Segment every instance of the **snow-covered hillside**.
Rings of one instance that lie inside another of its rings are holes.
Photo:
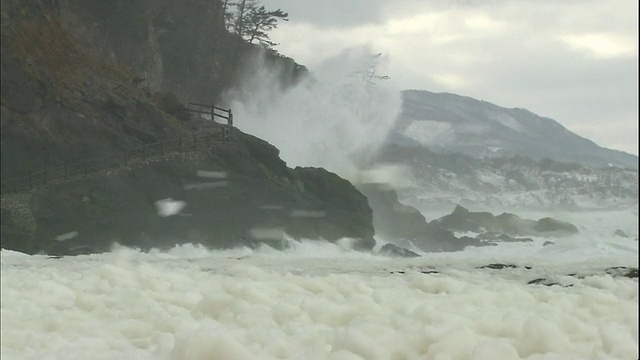
[[[578,210],[601,209],[625,209],[638,207],[638,170],[613,167],[598,168],[575,164],[558,163],[550,160],[536,161],[523,157],[476,159],[459,153],[439,154],[420,147],[389,146],[382,151],[380,161],[404,165],[405,188],[398,190],[402,201],[421,210],[445,206],[447,208],[460,204],[476,208],[533,209],[552,209]]]
[[[621,167],[638,168],[638,157],[627,153],[600,147],[592,141],[573,133],[552,119],[541,117],[523,109],[506,109],[487,102],[453,94],[432,92],[420,90],[403,91],[403,107],[395,127],[390,135],[389,142],[394,144],[421,146],[440,153],[451,152],[460,152],[475,158],[525,156],[538,160],[546,158],[562,162],[573,162],[600,167],[610,165]]]

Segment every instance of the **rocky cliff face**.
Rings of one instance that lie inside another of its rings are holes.
[[[3,26],[7,30],[19,25],[24,18],[43,16],[54,20],[59,27],[72,41],[103,62],[124,67],[129,71],[136,84],[151,93],[164,92],[174,92],[184,99],[207,103],[217,101],[224,90],[237,84],[238,77],[245,72],[244,64],[262,55],[265,66],[276,66],[282,71],[281,84],[285,86],[294,82],[307,71],[304,67],[273,51],[250,45],[224,30],[222,2],[189,0],[178,2],[167,0],[148,0],[101,2],[89,2],[80,0],[30,1],[2,0]]]
[[[222,126],[211,122],[205,127],[186,112],[183,98],[209,100],[220,91],[211,84],[232,84],[233,77],[222,78],[221,62],[226,53],[217,51],[230,43],[226,34],[216,43],[213,34],[220,32],[218,3],[153,1],[95,3],[78,1],[24,1],[2,0],[2,60],[1,147],[3,182],[28,172],[104,156],[120,156],[124,151],[164,139],[188,138]],[[228,142],[187,154],[169,154],[34,189],[30,191],[2,196],[2,246],[7,248],[30,252],[42,251],[63,254],[106,250],[114,242],[143,248],[164,247],[187,242],[197,242],[213,247],[251,245],[257,242],[277,243],[287,233],[295,238],[322,238],[331,241],[344,237],[357,238],[359,248],[373,248],[372,214],[366,198],[348,182],[322,169],[291,169],[280,159],[278,149],[265,142],[234,128]],[[168,199],[185,206],[179,213],[166,216],[157,207],[158,202]],[[223,177],[211,179],[210,174]]]
[[[289,169],[278,157],[277,149],[256,138],[238,133],[234,145],[219,145],[198,153],[174,154],[150,163],[136,163],[109,173],[85,177],[47,188],[42,188],[31,193],[30,205],[35,223],[32,236],[35,242],[27,247],[27,229],[23,229],[23,237],[3,232],[3,247],[33,252],[43,251],[50,254],[105,251],[114,243],[143,248],[164,248],[183,243],[200,243],[213,248],[252,246],[258,243],[266,243],[275,247],[281,246],[287,235],[297,239],[309,238],[333,241],[346,237],[357,239],[356,248],[369,250],[374,246],[371,212],[366,198],[347,181],[321,169],[305,168]],[[10,206],[7,214],[3,213],[3,222],[14,224],[7,229],[20,230],[22,225]],[[162,201],[172,201],[185,206],[178,212],[164,212],[159,206]]]
[[[2,0],[2,129],[3,135],[2,150],[3,176],[11,176],[26,168],[39,169],[53,161],[75,161],[88,157],[100,156],[179,134],[186,127],[176,122],[176,114],[168,114],[163,103],[169,93],[183,104],[189,101],[214,104],[224,90],[234,85],[244,70],[242,63],[252,62],[261,55],[266,66],[277,66],[282,72],[280,87],[292,83],[306,72],[304,68],[291,60],[239,41],[224,30],[219,2],[119,1],[106,3],[69,0],[43,1]]]

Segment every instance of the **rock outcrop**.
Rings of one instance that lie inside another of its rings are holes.
[[[105,174],[84,177],[33,191],[34,204],[31,209],[37,225],[33,241],[12,233],[12,216],[3,210],[3,246],[15,250],[31,252],[43,251],[50,254],[65,254],[106,251],[114,243],[146,249],[153,248],[165,248],[184,243],[200,243],[212,248],[247,246],[263,243],[275,245],[287,235],[297,239],[307,238],[334,241],[345,237],[357,239],[355,246],[359,249],[371,249],[375,244],[373,237],[372,214],[366,198],[347,181],[323,169],[309,168],[290,169],[279,158],[277,148],[255,137],[235,131],[232,144],[220,144],[200,153],[173,154],[148,164],[140,163]],[[156,202],[166,199],[181,203],[185,206],[176,213],[159,213]]]
[[[416,208],[399,203],[396,191],[382,184],[370,183],[370,184],[357,184],[358,189],[366,196],[373,211],[373,221],[377,236],[400,247],[407,249],[412,247],[412,245],[425,252],[459,251],[468,246],[482,246],[493,245],[489,242],[465,236],[461,237],[456,237],[451,230],[437,224],[430,224]]]
[[[452,213],[429,223],[432,225],[441,227],[452,231],[465,232],[503,234],[514,236],[568,236],[578,233],[578,229],[572,224],[548,217],[537,220],[524,219],[514,214],[506,213],[496,216],[488,212],[472,212],[458,204]]]
[[[397,257],[408,258],[419,257],[420,255],[412,251],[390,243],[386,243],[388,244],[383,245],[379,251],[379,254],[391,257]]]
[[[220,3],[153,1],[98,3],[79,1],[32,1],[2,0],[2,54],[1,150],[3,183],[30,172],[98,158],[121,156],[126,151],[163,140],[186,139],[221,131],[223,125],[189,116],[185,109],[186,99],[212,104],[225,86],[233,85],[232,70],[222,68],[231,61],[230,45],[245,59],[258,49],[233,39],[222,29]],[[322,169],[288,168],[274,146],[234,128],[227,141],[189,152],[172,152],[106,169],[14,195],[2,191],[2,247],[31,253],[72,254],[107,250],[114,242],[147,249],[194,241],[211,247],[252,246],[261,241],[276,245],[287,234],[295,238],[320,238],[332,241],[345,237],[358,239],[354,246],[367,250],[374,246],[371,210],[365,197],[347,181]],[[178,213],[158,213],[158,201],[170,200],[182,207]],[[301,69],[294,63],[268,52],[273,57],[291,65],[291,75],[274,87],[293,80]],[[221,42],[212,41],[216,32]],[[233,65],[235,74],[242,69]]]

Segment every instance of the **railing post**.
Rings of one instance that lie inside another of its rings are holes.
[[[213,104],[211,104],[211,120],[214,121],[215,121],[215,111],[214,113],[215,108]]]
[[[231,109],[229,109],[228,112],[228,125],[231,127],[233,127],[233,115]]]

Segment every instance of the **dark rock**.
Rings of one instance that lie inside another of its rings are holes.
[[[379,184],[358,184],[357,187],[367,198],[370,205],[374,211],[374,226],[377,235],[388,238],[395,239],[415,239],[427,232],[427,223],[423,215],[415,208],[401,204],[398,200],[397,193],[392,189],[386,188]]]
[[[34,110],[38,106],[41,101],[33,85],[24,73],[22,63],[2,47],[1,54],[1,62],[0,62],[2,78],[1,84],[2,104],[21,114],[26,114]]]
[[[417,209],[400,203],[396,191],[382,184],[357,184],[358,189],[367,197],[369,204],[373,210],[373,219],[376,235],[386,239],[392,239],[395,243],[406,242],[408,247],[410,242],[419,249],[426,252],[455,251],[460,251],[469,246],[489,246],[493,244],[468,237],[457,238],[451,231],[437,224],[428,223],[424,217]]]
[[[533,230],[540,233],[552,233],[560,235],[570,235],[578,233],[577,227],[569,223],[560,221],[552,218],[547,217],[541,219],[533,226]]]
[[[415,270],[423,274],[437,274],[441,272],[435,269],[436,268],[429,267],[427,268],[423,268]],[[404,274],[407,272],[403,270],[399,270],[397,271],[392,271],[389,273],[394,274]]]
[[[191,137],[215,131],[177,120],[184,119],[184,106],[180,100],[217,99],[223,91],[237,84],[241,65],[222,68],[231,55],[228,50],[232,44],[240,63],[263,53],[270,66],[287,68],[286,79],[273,82],[275,87],[290,83],[306,71],[291,60],[227,36],[223,22],[215,20],[222,9],[220,2],[193,2],[186,6],[169,0],[132,2],[110,5],[88,2],[3,2],[3,19],[11,19],[11,29],[2,32],[2,184],[28,172],[54,168],[59,169],[90,159],[99,159],[100,172],[38,187],[37,206],[32,209],[38,229],[33,236],[15,226],[2,228],[2,243],[31,252],[45,251],[62,255],[107,251],[114,242],[145,249],[191,242],[217,247],[278,243],[275,234],[287,233],[295,238],[317,238],[333,241],[343,238],[353,238],[357,249],[371,249],[374,245],[371,209],[366,198],[347,181],[325,170],[306,168],[291,169],[279,158],[277,149],[264,141],[232,128],[227,145],[215,144],[194,152],[134,161],[122,156],[124,152],[157,141]],[[167,198],[185,201],[186,207],[178,215],[163,217],[158,215],[154,203]],[[216,181],[198,177],[198,170],[225,172],[228,178]],[[75,230],[80,235],[69,241],[56,241],[56,235]],[[264,207],[280,206],[283,211],[266,211]],[[119,164],[111,169],[108,157]],[[144,80],[136,81],[133,74],[143,75]],[[222,42],[211,41],[217,34]],[[154,99],[149,95],[161,91]]]
[[[636,268],[622,267],[613,267],[605,270],[606,273],[614,277],[618,276],[630,278],[638,278],[638,269]]]
[[[291,182],[298,184],[304,189],[299,196],[303,198],[311,198],[308,206],[290,214],[286,227],[287,233],[297,238],[322,238],[333,241],[345,237],[359,239],[356,245],[357,249],[372,249],[375,245],[372,212],[366,197],[362,194],[349,182],[322,168],[295,168]],[[275,164],[271,167],[277,172],[285,170]],[[295,186],[293,191],[300,192]]]
[[[471,212],[467,209],[459,205],[457,205],[451,214],[437,220],[437,223],[444,228],[455,231],[472,232],[497,232],[502,230],[496,226],[495,218],[491,213],[485,212]]]
[[[533,236],[546,236],[550,235],[559,236],[567,236],[579,232],[574,225],[551,218],[545,218],[535,221],[527,219],[523,219],[514,214],[504,213],[496,217],[487,212],[472,212],[458,204],[452,213],[428,223],[433,226],[438,226],[453,231],[459,231],[483,233],[483,240],[496,240],[491,237],[496,237],[502,241],[532,241],[527,238],[518,239],[513,237],[526,235]]]
[[[38,195],[39,208],[35,212],[41,249],[50,254],[61,255],[107,251],[114,242],[143,249],[171,247],[183,243],[199,243],[212,248],[225,248],[243,245],[254,247],[262,243],[277,248],[283,248],[285,233],[296,239],[322,239],[333,241],[343,238],[353,238],[355,249],[370,250],[375,244],[373,237],[372,214],[366,198],[349,182],[323,169],[309,168],[290,169],[277,157],[278,151],[267,143],[238,133],[239,142],[232,146],[222,145],[208,153],[180,155],[104,176],[83,178],[42,190]],[[154,202],[169,198],[185,202],[186,206],[178,215],[163,217],[158,215]],[[198,170],[215,170],[224,174],[224,181],[199,177]],[[78,237],[68,241],[58,242],[52,240],[57,236],[73,230],[78,232]],[[277,204],[280,210],[264,210]],[[203,186],[214,182],[217,186]]]
[[[616,229],[613,235],[616,236],[626,238],[628,237],[626,233],[620,229]]]
[[[406,258],[419,257],[420,255],[412,251],[398,246],[394,244],[389,243],[382,246],[378,254],[394,257],[402,257]]]
[[[436,274],[440,273],[439,271],[435,270],[420,270],[420,273],[425,274]]]
[[[484,269],[484,268],[500,270],[500,269],[511,268],[517,268],[517,266],[512,264],[505,264],[493,263],[495,264],[490,264],[482,266],[477,267],[477,269]]]
[[[190,120],[190,115],[186,107],[180,100],[177,95],[173,92],[165,92],[154,95],[159,108],[165,112],[176,117],[176,118],[181,120],[186,121]]]
[[[574,286],[572,284],[564,286],[557,282],[544,278],[538,278],[528,282],[527,284],[532,285],[536,285],[553,286],[570,287]]]
[[[638,278],[638,268],[620,267],[612,267],[604,270],[605,273],[613,277],[617,277]],[[550,286],[564,286],[556,281],[551,280],[547,278],[538,278],[528,282],[528,284],[536,284]],[[588,276],[597,275],[601,275],[601,272],[591,274],[589,273],[571,273],[566,275],[579,279],[583,279]],[[567,285],[563,287],[570,287],[574,285]]]
[[[14,223],[12,214],[11,213],[8,209],[2,208],[0,211],[0,222],[3,228],[4,227],[13,227]]]

